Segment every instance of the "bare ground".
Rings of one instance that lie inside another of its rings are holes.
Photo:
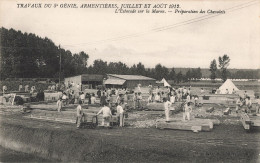
[[[256,129],[249,133],[244,130],[237,117],[219,117],[221,124],[215,127],[213,131],[207,132],[192,133],[191,131],[165,130],[160,130],[153,128],[121,128],[115,127],[111,129],[98,128],[96,129],[85,129],[77,130],[75,124],[67,124],[29,119],[25,118],[18,114],[11,115],[1,115],[1,128],[2,132],[6,128],[12,128],[16,127],[20,130],[28,130],[36,133],[38,130],[49,131],[54,135],[64,135],[63,139],[56,140],[65,151],[78,150],[70,147],[67,143],[75,143],[70,141],[70,138],[76,136],[77,144],[82,144],[82,146],[78,149],[81,154],[70,160],[87,161],[107,161],[120,162],[124,161],[133,162],[202,162],[259,162],[260,154],[260,131]],[[34,155],[24,156],[25,161],[38,161],[47,160],[51,158],[39,158]],[[93,151],[84,154],[85,146],[89,145],[89,143],[93,143]],[[19,161],[6,156],[4,161]]]

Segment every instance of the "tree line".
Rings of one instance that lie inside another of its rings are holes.
[[[93,66],[88,66],[87,64],[89,57],[87,53],[83,51],[73,54],[71,51],[61,48],[53,43],[54,42],[47,37],[43,38],[31,33],[22,33],[20,30],[8,29],[2,27],[0,30],[0,35],[1,39],[0,46],[1,51],[0,60],[0,74],[1,80],[8,78],[58,78],[60,74],[62,78],[82,74],[84,73],[89,74],[117,74],[142,75],[160,80],[164,78],[168,80],[174,80],[176,83],[185,82],[192,80],[198,80],[202,77],[201,68],[190,68],[185,74],[181,72],[176,73],[174,68],[168,68],[158,63],[154,68],[147,68],[140,62],[131,66],[127,66],[125,63],[119,62],[107,62],[100,59],[94,61]],[[226,70],[227,76],[236,76],[251,77],[248,72],[239,71],[234,74],[230,74]],[[215,78],[222,74],[216,68],[215,74],[216,72]],[[59,71],[61,64],[61,75]]]

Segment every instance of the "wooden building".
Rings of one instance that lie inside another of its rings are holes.
[[[94,89],[96,89],[98,85],[103,85],[104,75],[88,74],[83,74],[81,75],[70,77],[65,78],[65,82],[64,80],[66,86],[68,86],[69,83],[75,85],[79,84],[81,85],[83,90],[87,88]]]

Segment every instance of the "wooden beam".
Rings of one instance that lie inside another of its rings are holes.
[[[206,109],[206,112],[212,113],[214,111],[214,107],[209,107],[211,108]]]

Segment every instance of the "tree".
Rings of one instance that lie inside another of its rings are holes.
[[[160,64],[157,64],[155,67],[155,78],[158,80],[162,80],[160,79],[164,78],[168,79],[169,73],[169,72],[168,68],[165,67]]]
[[[177,74],[176,79],[177,83],[179,83],[183,81],[183,76],[181,71]]]
[[[107,72],[107,67],[108,69],[107,62],[102,61],[104,60],[98,59],[100,60],[95,60],[93,64],[93,73],[96,74],[100,74],[105,75]]]
[[[136,65],[136,71],[138,75],[145,75],[146,74],[144,65],[140,62]]]
[[[216,78],[217,73],[216,75],[217,71],[217,64],[215,59],[211,61],[210,66],[210,70],[211,74],[210,77],[214,82]]]
[[[190,69],[186,72],[186,76],[185,74],[187,80],[190,81],[191,79],[191,73]]]
[[[229,65],[230,59],[228,55],[225,54],[221,57],[220,55],[219,60],[219,66],[221,70],[221,77],[223,81],[226,81],[228,72],[227,73],[227,68]]]
[[[175,82],[176,78],[176,73],[174,68],[172,68],[169,74],[169,78],[170,80],[174,80]]]
[[[200,67],[198,69],[197,67],[196,73],[197,71],[196,76],[197,74],[196,78],[198,79],[201,79],[202,77],[202,75]]]

